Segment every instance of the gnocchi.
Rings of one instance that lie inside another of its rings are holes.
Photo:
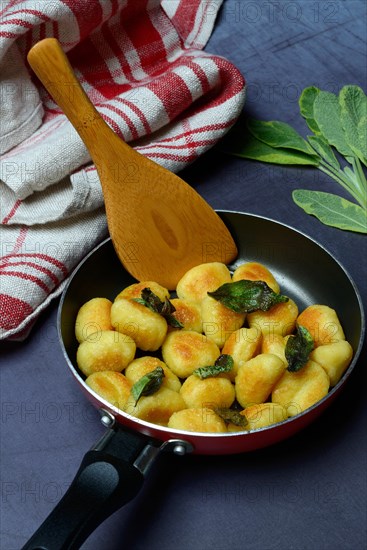
[[[285,354],[285,350],[287,338],[285,338],[279,334],[267,334],[263,336],[261,344],[261,353],[270,353],[276,355],[287,365],[287,360]]]
[[[119,298],[112,304],[111,311],[111,322],[116,331],[129,336],[135,341],[137,347],[145,351],[156,351],[162,344],[165,338],[167,331],[167,323],[165,319],[157,313],[149,309],[143,305],[131,299]]]
[[[203,297],[201,304],[201,314],[202,318],[203,332],[221,348],[223,347],[229,335],[242,327],[245,319],[245,314],[237,313],[232,311],[210,296]]]
[[[288,416],[294,416],[304,411],[316,403],[326,395],[330,386],[330,380],[328,375],[324,369],[315,361],[309,360],[305,367],[297,372],[291,372],[285,371],[283,375],[273,388],[271,397],[273,403],[278,403],[287,409]]]
[[[182,330],[173,332],[169,334],[163,343],[162,348],[162,355],[164,361],[176,375],[181,378],[185,378],[191,375],[194,370],[199,367],[213,364],[220,354],[220,349],[211,339],[204,335],[193,331],[186,331]]]
[[[228,373],[228,377],[234,382],[239,368],[256,354],[261,342],[261,332],[253,328],[240,328],[240,329],[232,333],[226,341],[222,349],[222,353],[230,355],[234,362],[232,370]]]
[[[231,275],[229,269],[224,264],[217,262],[201,264],[192,268],[183,275],[177,285],[176,291],[178,297],[196,303],[200,305],[202,300],[206,297],[208,291],[213,291],[223,284],[231,281]]]
[[[95,338],[95,333],[106,330],[113,330],[111,322],[111,310],[112,302],[106,298],[101,298],[97,297],[90,300],[81,307],[78,312],[75,325],[75,335],[79,343],[89,339],[89,338],[93,333]]]
[[[84,375],[88,376],[94,372],[101,371],[115,371],[119,372],[123,371],[135,356],[136,348],[134,340],[127,335],[110,330],[92,333],[88,339],[82,342],[79,346],[77,352],[77,364]]]
[[[247,319],[249,327],[252,328],[259,329],[263,335],[272,335],[277,334],[283,336],[290,334],[295,330],[298,313],[298,307],[292,299],[290,299],[286,302],[277,304],[267,311],[263,311],[259,310],[248,314]]]
[[[247,421],[246,430],[252,430],[262,428],[284,421],[287,417],[287,411],[283,406],[277,403],[267,402],[264,403],[251,405],[245,408],[240,414],[245,417]],[[228,431],[239,431],[242,429],[230,422],[228,426]]]
[[[125,288],[115,297],[115,301],[122,298],[131,299],[141,298],[141,293],[144,288],[149,288],[162,300],[169,297],[169,291],[164,287],[153,281],[142,281],[144,282],[135,283]]]
[[[299,315],[298,323],[308,329],[312,336],[314,341],[315,347],[322,345],[328,344],[342,340],[345,340],[345,336],[335,310],[325,305],[320,305],[316,304],[308,307]]]
[[[186,272],[178,283],[175,297],[169,291],[154,281],[137,282],[123,289],[111,300],[107,298],[93,298],[81,306],[76,318],[75,334],[78,345],[76,361],[90,388],[112,405],[137,418],[173,429],[198,432],[219,433],[256,430],[279,423],[306,410],[328,394],[329,389],[337,384],[352,360],[353,350],[345,335],[335,310],[325,305],[313,304],[300,312],[294,300],[280,295],[279,285],[271,270],[258,262],[249,262],[239,265],[232,274],[224,263],[215,262],[198,265]],[[224,285],[238,288],[249,285],[237,281],[252,281],[267,292],[281,298],[266,307],[260,306],[242,310],[219,298],[216,291]],[[300,368],[291,372],[287,342],[297,336],[302,326],[312,337],[312,345]],[[141,298],[147,288],[161,305],[169,306],[156,310]],[[156,372],[155,382],[150,385]]]
[[[185,401],[179,393],[166,387],[161,387],[155,394],[141,397],[137,404],[132,395],[130,395],[124,406],[123,410],[130,415],[146,421],[155,423],[166,426],[172,414],[186,408]]]
[[[244,408],[251,404],[258,404],[266,401],[276,383],[284,372],[286,367],[283,361],[277,356],[273,354],[259,354],[240,366],[238,373],[235,379],[235,386],[236,396],[239,403]]]
[[[184,382],[180,390],[180,393],[184,400],[188,408],[210,408],[214,409],[218,407],[231,407],[235,399],[235,390],[232,383],[228,379],[219,377],[210,377],[205,379],[201,379],[192,373]]]
[[[86,384],[96,393],[118,408],[123,410],[129,397],[132,385],[126,376],[118,372],[110,371],[98,371],[100,372],[95,372],[89,375],[86,380]]]
[[[270,271],[263,265],[259,263],[255,262],[248,262],[241,265],[234,271],[232,279],[233,281],[244,280],[261,281],[265,281],[268,285],[274,292],[279,293],[280,289],[278,284],[276,280]]]
[[[330,383],[331,387],[335,386],[341,377],[343,375],[351,360],[353,355],[353,349],[349,342],[345,340],[340,340],[340,341],[318,346],[310,353],[310,358],[322,366],[327,373],[330,379]]]
[[[202,323],[201,311],[199,306],[193,302],[178,298],[172,298],[171,303],[175,309],[174,315],[177,320],[182,324],[184,329],[189,331],[193,331],[201,333],[203,328]]]
[[[191,431],[215,433],[222,433],[227,432],[226,424],[223,419],[218,416],[211,408],[200,407],[202,408],[186,408],[178,412],[173,413],[168,422],[168,426],[169,428],[187,431]]]
[[[166,364],[157,357],[149,356],[144,356],[139,358],[135,358],[127,367],[125,370],[125,376],[132,384],[136,383],[141,377],[152,371],[158,366],[162,367],[164,373],[164,377],[162,385],[178,392],[181,388],[181,383],[179,378],[168,368]]]

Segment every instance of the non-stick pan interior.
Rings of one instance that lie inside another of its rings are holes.
[[[301,233],[289,227],[274,221],[252,215],[234,212],[219,212],[234,237],[239,250],[238,258],[232,267],[248,261],[257,261],[267,266],[277,279],[282,293],[293,299],[297,304],[300,311],[311,304],[325,304],[336,310],[346,335],[346,339],[350,342],[357,356],[360,350],[364,328],[363,310],[357,289],[344,269],[330,254],[317,243]],[[94,297],[105,297],[112,300],[125,287],[135,281],[122,266],[115,253],[111,241],[107,240],[87,256],[74,273],[66,289],[60,306],[59,323],[62,344],[69,363],[77,370],[77,366],[75,361],[77,345],[74,333],[74,326],[77,313],[82,304]]]

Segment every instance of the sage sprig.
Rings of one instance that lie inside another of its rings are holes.
[[[245,158],[269,163],[285,165],[299,165],[315,167],[335,180],[352,197],[353,202],[335,194],[315,190],[295,189],[292,194],[293,201],[307,213],[313,215],[326,225],[359,233],[367,233],[367,183],[364,167],[367,167],[367,96],[360,87],[353,85],[345,85],[337,95],[321,90],[313,86],[304,89],[299,99],[300,112],[313,134],[304,139],[289,125],[283,122],[273,121],[247,120],[247,133],[238,127],[230,134],[225,146],[225,152]]]

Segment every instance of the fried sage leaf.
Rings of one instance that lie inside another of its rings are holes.
[[[219,407],[214,409],[214,412],[223,419],[226,423],[232,423],[237,426],[241,427],[245,427],[249,424],[247,418],[238,411],[229,408]]]
[[[310,354],[314,346],[314,341],[309,331],[304,326],[298,325],[296,334],[289,337],[285,349],[285,354],[288,364],[287,370],[291,372],[298,372],[308,362]]]
[[[228,308],[237,313],[250,313],[258,310],[267,311],[274,305],[280,303],[288,301],[288,297],[276,293],[263,281],[238,280],[240,281],[222,284],[217,290],[208,293],[208,295],[219,301]]]
[[[135,401],[135,406],[141,397],[151,395],[157,392],[160,388],[162,384],[164,376],[164,372],[162,367],[158,366],[152,371],[148,373],[142,377],[133,385],[131,389],[131,393]]]
[[[174,328],[183,328],[182,324],[179,320],[175,318],[173,314],[176,310],[172,303],[166,298],[164,302],[149,288],[144,288],[141,293],[141,298],[134,299],[135,301],[147,307],[152,311],[157,313],[163,316],[166,320],[168,324]]]
[[[213,365],[204,367],[200,367],[194,370],[193,374],[198,376],[201,379],[205,379],[209,377],[214,377],[222,373],[229,372],[233,367],[234,362],[232,357],[227,354],[221,354],[217,359]]]

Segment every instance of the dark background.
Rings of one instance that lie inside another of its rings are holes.
[[[190,456],[183,458],[167,455],[159,459],[137,498],[106,521],[83,545],[83,550],[174,550],[360,550],[367,547],[366,521],[366,437],[367,403],[366,356],[364,352],[343,393],[315,424],[287,441],[267,449],[249,454],[222,457]],[[83,455],[103,433],[98,414],[85,399],[66,367],[58,340],[56,326],[57,300],[40,318],[27,342],[1,344],[1,412],[1,550],[19,550],[66,490],[75,473]],[[312,85],[336,93],[344,84],[358,84],[366,91],[366,4],[364,0],[334,1],[268,1],[226,0],[206,50],[228,58],[240,69],[247,81],[247,100],[244,113],[258,118],[282,120],[291,124],[305,136],[308,132],[298,110],[298,98],[303,88]],[[308,188],[344,194],[335,182],[317,170],[276,167],[229,157],[217,146],[181,174],[214,208],[240,211],[263,215],[288,224],[306,233],[324,245],[350,272],[366,304],[366,236],[323,226],[316,218],[308,216],[293,203],[291,193],[294,188]],[[310,266],[310,276],[317,276],[318,265]]]

